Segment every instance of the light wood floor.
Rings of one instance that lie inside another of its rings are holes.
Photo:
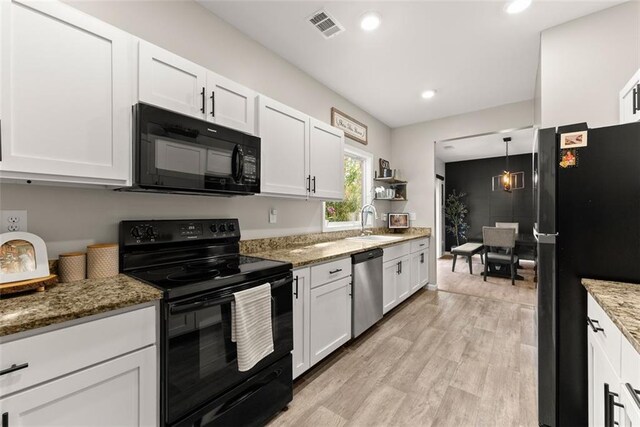
[[[272,426],[339,426],[346,425],[371,426],[537,426],[536,361],[534,309],[529,306],[484,298],[438,291],[421,290],[394,310],[369,331],[338,351],[294,383],[294,398],[286,412],[282,412],[271,421]]]
[[[455,272],[451,272],[452,264],[452,256],[446,256],[437,260],[437,281],[439,290],[505,301],[536,306],[536,284],[533,280],[535,271],[533,262],[527,261],[521,261],[522,268],[518,269],[518,274],[522,275],[525,280],[516,280],[514,287],[509,279],[488,276],[486,283],[481,274],[485,266],[481,263],[479,255],[474,255],[472,265],[473,275],[469,275],[469,269],[466,258],[458,256]]]

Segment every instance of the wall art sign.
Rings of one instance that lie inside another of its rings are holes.
[[[342,112],[334,107],[331,107],[331,121],[332,125],[344,131],[346,136],[362,144],[367,145],[368,143],[368,127],[362,123]]]
[[[561,140],[560,149],[570,149],[583,147],[587,147],[587,131],[579,131],[581,132],[576,132],[561,134]]]

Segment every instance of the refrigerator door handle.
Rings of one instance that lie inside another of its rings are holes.
[[[536,241],[537,242],[541,244],[555,244],[556,242],[556,237],[560,234],[558,233],[551,234],[543,233],[539,233],[534,226],[533,231],[533,235]]]

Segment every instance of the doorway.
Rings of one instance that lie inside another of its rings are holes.
[[[436,244],[436,258],[438,259],[443,256],[445,243],[444,236],[444,203],[445,183],[443,175],[436,174],[435,187],[435,197],[436,201],[435,214]]]

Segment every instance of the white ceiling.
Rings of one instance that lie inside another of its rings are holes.
[[[503,138],[510,137],[513,139],[509,142],[509,155],[526,154],[532,153],[534,132],[533,128],[527,129],[493,134],[441,142],[436,142],[436,157],[446,163],[484,158],[501,157],[505,157],[505,143]]]
[[[196,0],[220,17],[388,125],[394,127],[477,110],[533,98],[539,51],[539,35],[542,30],[617,4],[619,0],[582,1],[535,0],[529,9],[518,15],[505,14],[503,1],[391,1],[381,2],[359,1],[234,1]],[[305,18],[324,6],[345,28],[345,32],[327,40]],[[372,9],[382,16],[382,23],[378,30],[367,34],[359,28],[359,18]],[[426,89],[437,89],[437,94],[432,100],[423,100],[419,94]]]

